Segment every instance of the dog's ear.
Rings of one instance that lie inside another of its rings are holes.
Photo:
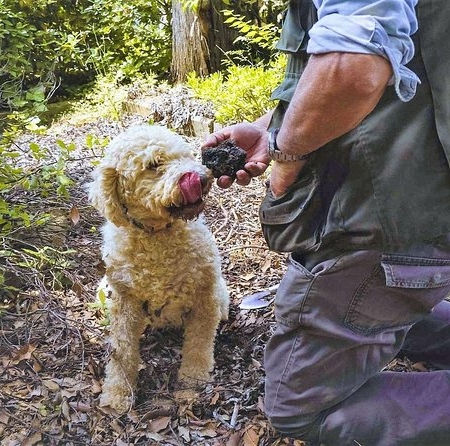
[[[125,215],[125,211],[120,202],[117,190],[118,175],[116,169],[109,167],[99,167],[93,172],[94,181],[89,184],[89,200],[96,209],[107,219],[117,226],[125,226],[129,224],[129,222]]]

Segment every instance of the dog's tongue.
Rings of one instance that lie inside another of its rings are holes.
[[[190,172],[185,174],[180,178],[179,182],[179,186],[184,200],[184,204],[192,204],[198,202],[202,197],[202,188],[200,176],[196,173]]]

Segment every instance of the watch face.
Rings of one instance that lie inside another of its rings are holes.
[[[276,145],[276,136],[278,133],[279,129],[276,129],[269,131],[268,146],[268,152],[269,156],[273,159],[277,159],[277,156],[282,153],[278,151]]]

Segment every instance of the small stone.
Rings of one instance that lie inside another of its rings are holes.
[[[235,179],[237,171],[243,169],[246,161],[246,151],[237,146],[233,140],[229,139],[216,146],[205,149],[202,153],[202,163],[211,170],[214,177],[217,178],[221,176],[228,176]]]

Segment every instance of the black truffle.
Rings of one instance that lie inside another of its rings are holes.
[[[246,152],[235,144],[233,140],[229,139],[216,146],[205,149],[202,153],[202,163],[211,170],[214,177],[217,178],[224,175],[234,178],[236,177],[236,172],[243,169],[246,161]]]

